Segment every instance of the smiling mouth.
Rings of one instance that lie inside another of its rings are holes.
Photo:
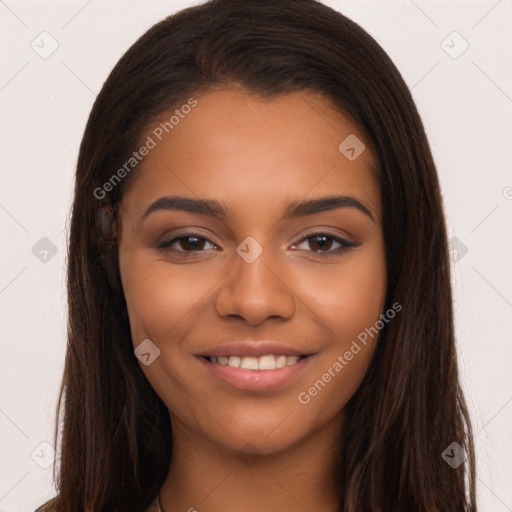
[[[240,368],[250,370],[274,370],[295,365],[298,361],[310,356],[306,355],[299,356],[295,355],[279,355],[269,354],[257,357],[255,356],[216,356],[201,356],[201,357],[214,364],[236,368]]]

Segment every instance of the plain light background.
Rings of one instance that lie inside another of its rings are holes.
[[[0,0],[0,102],[1,116],[0,219],[1,249],[0,272],[1,337],[0,378],[0,512],[31,511],[54,495],[51,473],[53,433],[57,395],[62,375],[66,343],[65,264],[67,224],[78,150],[85,124],[97,93],[118,59],[139,36],[167,15],[198,2],[150,0],[89,0],[41,1]],[[387,51],[411,89],[424,123],[438,169],[446,209],[450,237],[454,237],[453,278],[456,307],[456,321],[461,378],[472,417],[478,461],[478,491],[480,512],[512,512],[512,348],[512,228],[512,0],[468,1],[329,1],[324,2],[363,26]]]

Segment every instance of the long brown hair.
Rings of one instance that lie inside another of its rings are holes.
[[[106,192],[104,185],[141,144],[141,133],[159,115],[210,88],[235,83],[266,99],[291,91],[312,90],[323,94],[358,124],[371,142],[378,159],[388,280],[385,310],[396,301],[404,307],[401,313],[381,331],[379,342],[361,386],[347,405],[337,477],[343,499],[339,509],[346,512],[438,512],[475,512],[475,464],[470,421],[458,378],[446,229],[437,173],[420,116],[402,76],[382,48],[361,27],[338,12],[314,0],[214,0],[179,12],[154,25],[127,51],[110,74],[93,106],[80,148],[71,221],[68,255],[68,346],[56,418],[63,413],[59,471],[56,479],[58,494],[44,509],[62,512],[99,511],[142,511],[152,502],[166,477],[172,455],[172,434],[169,412],[150,386],[134,356],[118,265],[118,241],[98,235],[97,211],[115,218],[122,195],[137,174],[136,167]],[[455,469],[442,458],[443,451],[455,441],[464,451],[466,462]],[[57,418],[55,444],[60,435]]]

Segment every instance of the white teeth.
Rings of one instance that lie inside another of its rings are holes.
[[[290,366],[296,363],[299,359],[299,357],[297,356],[287,356],[286,359],[286,365],[289,366]]]
[[[250,356],[243,357],[233,356],[228,357],[224,356],[210,357],[211,362],[236,368],[251,369],[261,369],[266,370],[277,369],[296,364],[300,360],[300,356],[274,355],[270,354],[258,357]]]
[[[246,369],[257,369],[258,367],[258,358],[256,357],[243,357],[240,363],[240,367]]]
[[[266,355],[268,356],[263,356],[258,359],[258,368],[261,369],[274,369],[276,365],[275,366],[275,361],[274,356],[270,355]]]
[[[276,368],[281,368],[285,366],[286,366],[286,356],[284,355],[280,355],[275,358],[275,364]]]
[[[241,361],[240,357],[236,356],[230,356],[229,359],[228,365],[232,367],[239,367],[241,362]]]

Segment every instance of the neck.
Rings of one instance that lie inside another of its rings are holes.
[[[335,512],[339,510],[340,499],[339,486],[335,479],[335,467],[340,454],[339,435],[342,420],[340,415],[319,431],[294,445],[273,453],[261,455],[253,444],[244,455],[225,449],[173,422],[173,455],[170,470],[161,490],[162,512],[194,511],[207,512],[232,512],[242,510],[246,512],[259,512],[263,510],[279,510],[283,512],[295,512],[299,510],[321,510],[327,512]]]

